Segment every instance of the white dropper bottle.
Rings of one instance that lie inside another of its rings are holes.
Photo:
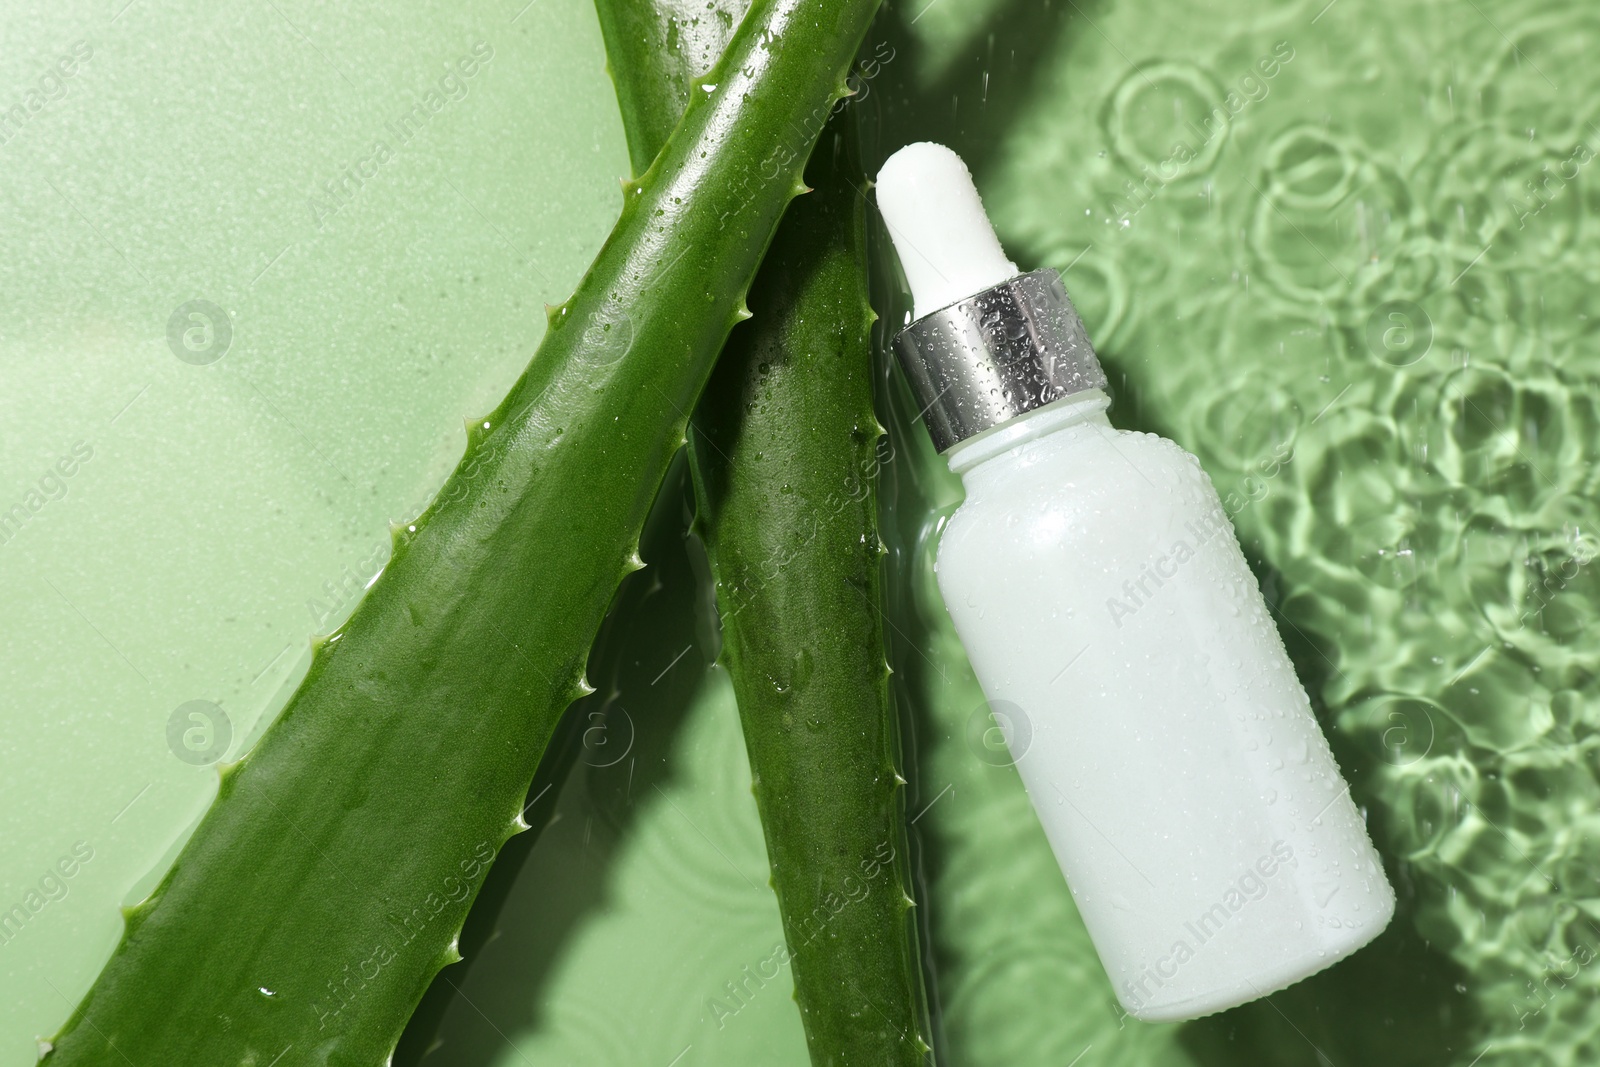
[[[1019,274],[997,242],[964,163],[946,147],[920,142],[896,152],[876,178],[878,202],[913,294],[916,320],[896,339],[897,352],[937,446],[962,480],[967,497],[943,531],[936,562],[938,586],[987,699],[1020,708],[1032,731],[1010,731],[1014,760],[1118,997],[1131,1015],[1151,1022],[1199,1017],[1262,997],[1326,968],[1373,939],[1393,916],[1395,898],[1212,484],[1193,456],[1156,434],[1115,431],[1106,418],[1105,378],[1055,270]]]

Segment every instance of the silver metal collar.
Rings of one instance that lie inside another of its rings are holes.
[[[1105,389],[1107,382],[1081,321],[1065,291],[1057,271],[1048,268],[1021,275],[914,321],[895,338],[895,349],[940,453],[961,441],[1052,402],[1089,389]]]

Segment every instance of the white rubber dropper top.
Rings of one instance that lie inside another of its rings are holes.
[[[876,177],[878,203],[914,298],[914,317],[918,319],[1017,276],[1020,270],[1006,257],[982,205],[968,168],[957,154],[945,146],[927,141],[906,145],[889,158]]]

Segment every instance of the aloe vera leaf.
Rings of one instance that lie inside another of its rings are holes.
[[[724,337],[745,312],[743,296],[853,58],[878,0],[756,0],[652,168],[626,188],[621,218],[571,300],[553,310],[537,355],[496,412],[474,424],[465,457],[426,513],[397,532],[391,561],[346,624],[319,645],[305,680],[251,753],[223,771],[216,800],[151,897],[127,912],[123,940],[46,1055],[49,1065],[374,1065],[384,1062],[433,974],[454,959],[461,922],[499,845],[520,829],[525,790],[563,708],[582,691],[586,653],[621,577],[637,567],[638,533]]]
[[[648,169],[683,114],[694,84],[708,74],[723,52],[748,6],[748,0],[595,0],[606,51],[607,67],[615,87],[634,174],[641,174]]]
[[[909,907],[903,792],[879,612],[879,544],[875,480],[882,429],[873,414],[864,202],[848,107],[820,142],[807,175],[816,190],[791,204],[749,296],[755,320],[733,331],[694,418],[692,456],[699,510],[697,528],[708,547],[722,614],[725,662],[734,685],[811,1059],[816,1065],[920,1065],[926,1060],[926,1002]],[[675,117],[666,107],[717,53],[726,38],[721,12],[686,12],[663,0],[596,0],[634,166],[649,164]]]
[[[904,791],[879,610],[881,545],[877,527],[876,479],[882,430],[872,412],[870,329],[874,318],[866,299],[864,202],[850,184],[862,181],[853,151],[854,123],[846,121],[815,152],[807,175],[816,192],[793,203],[748,298],[759,319],[733,333],[695,416],[691,448],[699,501],[699,525],[716,576],[724,639],[723,659],[734,684],[811,1059],[815,1065],[922,1065],[927,1059],[925,1000],[910,908]]]

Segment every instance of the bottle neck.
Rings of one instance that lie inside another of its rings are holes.
[[[936,448],[945,454],[957,444],[1007,424],[1026,414],[1093,389],[1105,390],[1107,382],[1082,324],[1055,270],[1049,268],[1017,276],[918,319],[897,335],[894,348]]]
[[[1103,420],[1110,401],[1108,395],[1099,389],[1087,389],[1028,412],[951,446],[944,454],[951,470],[964,478],[975,469],[987,461],[1049,434],[1096,419]]]

